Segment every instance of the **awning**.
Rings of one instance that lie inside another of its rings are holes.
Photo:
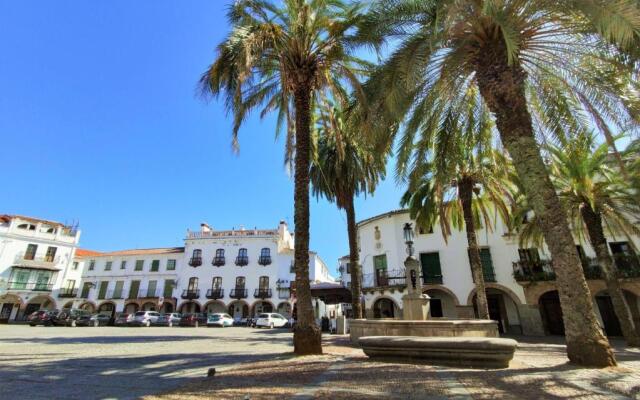
[[[338,283],[323,282],[319,283],[315,283],[311,284],[311,296],[320,299],[326,304],[330,304],[351,303],[352,299],[351,291],[347,288]]]

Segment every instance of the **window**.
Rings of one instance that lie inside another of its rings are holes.
[[[157,280],[150,280],[148,283],[146,297],[156,297]]]
[[[72,290],[76,287],[75,286],[76,281],[71,279],[67,279],[66,281],[65,288],[68,290]]]
[[[201,265],[202,265],[202,250],[200,249],[194,249],[192,254],[192,258],[189,261],[189,265],[193,267],[197,267]]]
[[[637,256],[629,243],[625,241],[626,242],[613,242],[609,243],[610,248],[617,268],[622,272],[624,272],[640,267],[640,263]]]
[[[216,257],[224,257],[225,253],[224,249],[217,249],[216,252]]]
[[[491,253],[489,248],[480,248],[480,256],[483,270],[484,280],[488,282],[494,282],[496,281],[494,269],[492,261]]]
[[[36,230],[36,226],[32,224],[21,224],[16,228],[20,229],[31,230],[35,231]]]
[[[291,260],[290,267],[290,273],[295,273],[295,261],[293,260]]]
[[[225,253],[224,249],[219,248],[221,249],[216,249],[215,256],[212,262],[212,265],[219,267],[225,265]]]
[[[198,286],[198,278],[196,277],[191,277],[189,280],[188,286],[188,290],[189,292],[193,292],[197,290]]]
[[[260,254],[259,261],[258,259],[258,264],[263,266],[270,265],[271,263],[270,248],[262,248]]]
[[[244,289],[246,280],[245,277],[239,276],[237,277],[236,278],[236,283],[235,285],[236,289]]]
[[[34,244],[28,244],[27,249],[24,255],[24,259],[27,260],[34,260],[37,250],[37,248],[38,246]]]
[[[95,268],[95,260],[91,260],[89,264],[88,270],[91,271],[93,271]]]
[[[443,284],[441,266],[438,252],[432,252],[430,253],[420,253],[420,260],[422,269],[423,281],[424,284]]]
[[[112,266],[113,262],[111,261],[107,261],[105,265],[105,266],[104,270],[106,271],[110,271],[112,270]]]
[[[244,266],[248,265],[248,256],[247,249],[245,248],[240,248],[238,252],[238,255],[236,259],[236,265],[240,266]]]
[[[518,251],[520,261],[532,265],[536,264],[540,262],[540,258],[539,253],[537,248],[519,248]]]
[[[351,273],[351,265],[352,264],[348,263],[346,265],[346,273],[349,274]]]
[[[168,298],[172,298],[173,296],[173,290],[175,286],[175,280],[171,279],[168,279],[164,281],[164,286],[163,297]]]
[[[120,269],[123,270],[127,269],[126,268],[126,264],[127,264],[126,260],[122,260],[120,265]]]
[[[134,299],[138,297],[138,294],[140,285],[140,281],[138,280],[134,280],[132,281],[131,281],[128,299]]]
[[[259,279],[259,288],[262,289],[268,289],[269,287],[269,277],[267,276],[261,276]]]
[[[83,298],[88,298],[90,289],[91,289],[92,285],[92,283],[90,282],[85,282],[83,285],[81,296]]]
[[[137,271],[143,271],[144,265],[144,260],[136,260],[135,266],[134,270]]]
[[[222,287],[222,277],[213,277],[212,282],[212,289],[217,290],[221,289]]]
[[[379,255],[373,257],[374,268],[375,270],[376,282],[377,286],[388,286],[387,267],[387,259],[386,255]]]
[[[112,298],[115,299],[121,299],[122,297],[123,288],[124,284],[124,281],[116,281],[115,286],[115,287]]]
[[[152,272],[159,272],[160,260],[152,260],[152,262],[150,270]]]
[[[79,264],[79,262],[73,262],[72,269],[72,270],[76,271],[74,270],[78,270]]]
[[[54,262],[56,253],[57,251],[57,247],[51,247],[51,246],[47,248],[47,251],[45,257],[45,261],[48,262]]]
[[[172,271],[176,269],[176,260],[174,259],[171,259],[167,260],[166,270],[168,271]]]
[[[100,284],[99,290],[98,299],[104,299],[106,298],[106,294],[108,287],[109,282],[107,281],[101,281]]]

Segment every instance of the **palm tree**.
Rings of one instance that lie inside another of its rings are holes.
[[[618,78],[630,74],[614,58],[616,51],[608,41],[624,42],[625,33],[634,36],[640,27],[640,9],[628,6],[628,1],[514,0],[383,0],[374,4],[359,29],[360,40],[382,51],[387,42],[394,46],[382,65],[366,84],[370,114],[387,116],[390,122],[404,119],[401,147],[410,148],[421,127],[434,124],[462,106],[469,88],[477,88],[483,102],[493,115],[502,143],[512,160],[518,176],[526,190],[528,201],[540,219],[556,272],[566,331],[567,353],[571,361],[582,365],[601,366],[615,365],[615,358],[606,337],[600,331],[581,266],[562,205],[549,178],[536,137],[560,136],[586,129],[593,121],[600,132],[610,137],[609,127],[623,127],[636,124],[637,108],[637,94],[625,97]],[[388,123],[375,130],[377,125],[371,125],[372,131],[384,137],[397,132],[386,130]],[[603,39],[604,31],[616,31]]]
[[[596,145],[592,134],[582,134],[574,141],[563,146],[548,146],[551,160],[550,165],[551,177],[560,198],[569,213],[569,220],[581,239],[587,238],[595,252],[617,317],[627,344],[631,346],[640,346],[640,337],[634,326],[633,318],[618,281],[618,271],[608,249],[608,244],[604,233],[606,228],[611,234],[629,237],[633,234],[640,234],[640,230],[633,222],[640,214],[640,208],[627,181],[621,177],[617,163],[612,163],[608,144]],[[535,217],[530,220],[527,228],[529,232],[522,239],[536,238],[542,236],[536,227],[539,222]]]
[[[233,146],[237,149],[237,132],[250,112],[260,107],[262,117],[277,109],[277,130],[287,124],[286,159],[289,163],[294,153],[294,199],[296,292],[298,317],[294,335],[294,350],[297,355],[322,353],[320,330],[315,323],[309,283],[309,182],[311,117],[315,106],[326,98],[347,99],[343,84],[352,86],[354,93],[359,94],[358,82],[359,68],[366,66],[352,55],[354,47],[349,44],[349,35],[359,17],[358,6],[335,0],[284,0],[277,4],[271,0],[237,0],[229,8],[228,17],[232,30],[218,47],[215,60],[201,77],[200,83],[204,94],[216,96],[223,95],[228,111],[233,114]]]
[[[359,142],[356,130],[348,125],[344,118],[342,109],[331,107],[324,107],[319,114],[317,126],[318,138],[310,171],[310,178],[314,195],[318,197],[324,196],[331,201],[335,201],[338,208],[345,210],[347,218],[347,225],[351,274],[352,309],[354,318],[363,318],[362,306],[360,301],[361,285],[361,268],[359,262],[357,235],[356,216],[354,201],[355,196],[368,193],[373,193],[379,180],[384,178],[386,157],[376,153],[364,143]]]
[[[492,221],[495,216],[495,209],[504,221],[508,221],[508,210],[505,200],[509,199],[509,183],[505,178],[504,157],[487,145],[491,130],[490,125],[481,124],[483,132],[477,135],[483,138],[485,143],[474,143],[473,132],[468,130],[459,122],[463,119],[452,119],[446,124],[449,135],[435,133],[432,135],[445,139],[437,142],[424,155],[422,147],[413,154],[414,159],[407,173],[408,188],[401,200],[401,205],[409,209],[411,218],[415,220],[417,225],[429,230],[438,222],[445,241],[451,233],[451,227],[461,231],[465,227],[468,246],[468,252],[471,270],[476,289],[476,303],[479,319],[490,319],[485,288],[485,279],[476,235],[476,231],[483,225],[488,229],[492,229]],[[466,137],[465,133],[472,133],[471,137]]]

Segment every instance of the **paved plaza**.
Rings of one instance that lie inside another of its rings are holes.
[[[259,330],[247,328],[210,329],[206,328],[54,328],[0,325],[0,399],[127,399],[140,398],[169,400],[191,398],[222,399],[275,399],[280,398],[375,399],[488,399],[492,398],[521,399],[557,398],[618,399],[640,398],[640,349],[623,349],[620,342],[614,342],[620,367],[601,370],[579,368],[567,364],[560,338],[544,338],[540,340],[517,338],[521,343],[511,367],[504,370],[471,370],[437,366],[371,362],[360,351],[349,346],[346,337],[326,336],[324,356],[292,358],[291,333],[285,330]],[[211,367],[218,369],[215,376],[207,379],[206,372]]]

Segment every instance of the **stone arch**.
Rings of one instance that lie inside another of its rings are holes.
[[[109,315],[112,319],[115,315],[116,311],[116,305],[114,302],[110,301],[104,301],[98,305],[97,312],[97,313],[102,314]]]
[[[519,296],[509,288],[503,285],[495,283],[485,283],[485,289],[494,289],[502,291],[506,293],[516,305],[521,305],[523,303]],[[476,293],[476,288],[474,287],[469,294],[467,298],[467,305],[473,305],[473,299]]]
[[[238,319],[247,318],[250,316],[250,310],[249,306],[247,302],[243,300],[236,300],[229,303],[227,307],[228,307],[227,313],[233,317],[234,319]]]
[[[73,300],[72,300],[70,301],[69,301],[63,305],[63,309],[68,309],[73,308]]]
[[[41,309],[52,310],[57,309],[57,305],[55,301],[51,296],[44,294],[38,294],[27,301],[24,305],[25,309],[24,310],[23,316],[26,317],[32,313]]]
[[[140,309],[140,305],[135,301],[127,301],[124,305],[123,312],[127,314],[133,314],[139,310]]]
[[[85,310],[86,310],[92,313],[95,312],[96,308],[96,304],[90,301],[85,301],[81,303],[78,308]]]
[[[201,312],[202,308],[201,304],[198,301],[192,300],[184,302],[179,305],[179,312],[183,314],[190,313],[197,313]]]
[[[157,311],[158,307],[158,306],[157,302],[149,301],[147,301],[142,303],[140,309],[143,311]]]
[[[456,294],[448,288],[442,285],[423,285],[422,290],[422,292],[426,294],[427,291],[432,290],[436,290],[444,292],[450,296],[456,306],[459,306],[460,304],[459,300]]]
[[[282,315],[286,318],[290,318],[292,316],[293,308],[292,304],[288,301],[284,301],[279,303],[276,308],[276,312]]]
[[[593,297],[594,307],[599,318],[602,326],[607,336],[622,336],[623,334],[618,316],[616,315],[610,295],[607,289],[605,288],[594,293]],[[623,286],[621,290],[629,308],[634,324],[637,327],[640,320],[640,296]]]
[[[400,318],[400,308],[397,303],[394,299],[388,296],[383,295],[375,298],[372,303],[372,307],[374,318]]]
[[[458,313],[457,309],[459,305],[459,300],[452,291],[439,285],[430,285],[423,289],[423,293],[428,295],[430,297],[429,308],[429,317],[434,318],[458,318]]]
[[[204,312],[209,313],[226,313],[228,308],[222,301],[218,300],[211,300],[204,304],[203,309]]]
[[[250,308],[250,313],[251,317],[255,317],[257,314],[265,312],[275,312],[275,308],[276,309],[274,305],[271,301],[267,300],[258,300],[253,303]]]

